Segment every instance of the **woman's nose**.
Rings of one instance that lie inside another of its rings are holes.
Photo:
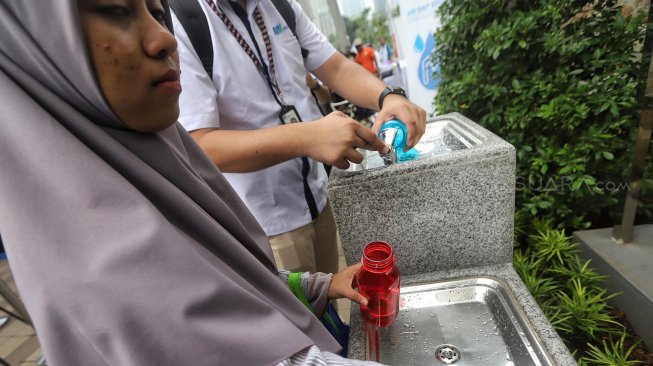
[[[145,51],[149,56],[157,58],[164,58],[172,54],[177,48],[177,43],[174,36],[165,26],[153,19],[152,19],[146,28],[146,34],[144,40],[144,47]]]

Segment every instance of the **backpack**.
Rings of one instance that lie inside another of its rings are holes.
[[[194,49],[197,53],[204,68],[208,75],[212,80],[213,51],[208,21],[204,15],[198,0],[169,0],[168,3],[183,26],[186,31]],[[288,0],[270,0],[273,4],[284,20],[295,37],[297,39],[295,16],[294,12]],[[303,58],[308,57],[308,50],[301,48]]]

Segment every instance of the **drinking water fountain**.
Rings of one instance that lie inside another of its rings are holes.
[[[407,134],[401,127],[388,122],[379,137],[394,148],[391,154],[382,155],[377,152],[361,151],[364,157],[360,164],[352,164],[347,170],[333,169],[329,178],[328,191],[347,265],[359,263],[365,244],[381,240],[392,245],[401,277],[399,314],[394,323],[370,333],[362,321],[359,306],[352,304],[349,358],[372,359],[391,365],[576,365],[575,361],[530,294],[512,266],[515,190],[515,150],[513,146],[459,113],[452,113],[428,119],[424,136],[415,147],[407,151],[396,146]]]

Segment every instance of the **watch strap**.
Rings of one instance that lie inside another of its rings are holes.
[[[378,105],[380,110],[382,109],[384,100],[389,94],[395,94],[400,95],[405,97],[406,95],[404,90],[400,88],[396,87],[395,88],[387,87],[386,85],[386,87],[381,93],[378,100]]]

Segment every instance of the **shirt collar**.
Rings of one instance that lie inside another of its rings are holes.
[[[260,2],[260,0],[246,0],[246,11],[248,15],[248,16],[252,14],[256,6],[258,6]],[[231,7],[229,3],[239,3],[239,1],[237,0],[213,0],[218,4],[223,5],[221,6],[224,10],[224,7]]]

